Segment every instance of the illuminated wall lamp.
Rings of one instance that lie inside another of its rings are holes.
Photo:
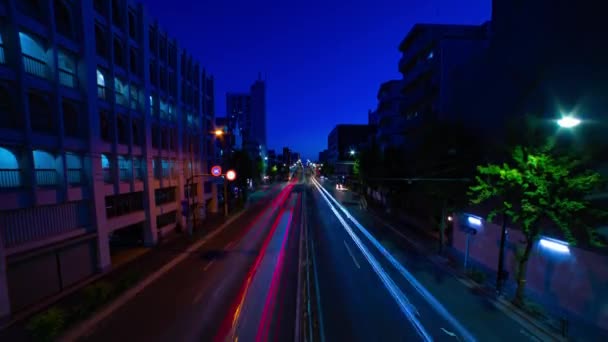
[[[540,246],[547,249],[557,252],[567,254],[571,253],[570,252],[568,245],[566,242],[549,238],[541,238],[539,242]]]
[[[470,216],[469,215],[467,219],[469,224],[476,226],[481,226],[482,224],[482,223],[481,219],[476,217]]]

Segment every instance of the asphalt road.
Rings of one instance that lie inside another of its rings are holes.
[[[135,297],[127,302],[99,324],[82,339],[88,341],[184,341],[217,340],[221,328],[228,318],[234,315],[235,303],[243,292],[243,286],[251,275],[256,262],[264,252],[265,246],[271,237],[275,224],[292,194],[295,184],[284,184],[268,191],[267,196],[254,205],[241,216],[208,241],[186,259],[148,286]],[[285,243],[291,245],[296,230],[292,230]],[[290,286],[289,281],[276,289],[280,293]],[[284,254],[284,260],[291,259],[293,252]],[[279,297],[274,307],[279,307],[284,301]],[[286,261],[282,266],[287,269],[290,264]],[[284,226],[283,233],[287,231]]]
[[[348,191],[337,191],[333,183],[327,181],[323,184],[309,180],[307,208],[313,263],[318,283],[318,297],[323,340],[332,341],[342,340],[355,341],[473,341],[540,341],[544,338],[536,336],[510,317],[473,292],[452,275],[440,269],[414,249],[412,245],[399,236],[381,220],[360,209],[355,197]]]

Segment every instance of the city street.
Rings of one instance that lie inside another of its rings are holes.
[[[495,307],[483,297],[475,294],[451,274],[441,270],[424,256],[417,253],[413,246],[402,238],[381,220],[360,209],[358,202],[350,191],[336,190],[333,181],[309,179],[309,194],[306,208],[309,216],[308,225],[312,242],[314,271],[317,275],[321,325],[325,339],[329,341],[338,340],[377,341],[394,340],[477,341],[530,341],[547,340],[545,336],[533,333]]]
[[[291,227],[299,227],[298,197],[294,190],[297,180],[277,185],[268,190],[266,196],[194,252],[186,259],[147,287],[134,298],[128,301],[80,339],[88,341],[126,341],[135,340],[158,341],[174,341],[223,340],[229,335],[236,338],[240,334],[255,337],[259,329],[268,334],[269,327],[276,322],[269,320],[277,310],[295,312],[295,279],[290,272],[281,271],[292,266],[292,261],[297,261],[297,248],[292,251],[288,247],[293,245],[297,246],[299,230]],[[273,329],[273,334],[283,334],[285,330],[293,337],[293,319],[290,325],[285,325],[285,329]],[[289,275],[288,280],[293,280],[293,285],[284,280]]]

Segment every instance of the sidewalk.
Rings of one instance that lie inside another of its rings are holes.
[[[511,283],[505,284],[502,296],[495,293],[495,277],[491,274],[485,274],[481,284],[470,278],[476,275],[464,271],[461,259],[451,252],[450,247],[445,247],[445,256],[438,255],[439,244],[438,237],[432,232],[414,226],[382,211],[377,208],[369,208],[368,212],[393,226],[400,232],[406,234],[413,244],[417,245],[418,252],[422,253],[440,268],[454,275],[473,290],[477,295],[485,297],[499,304],[503,310],[507,310],[541,330],[560,336],[566,335],[570,341],[585,341],[604,340],[608,338],[607,332],[582,321],[578,318],[567,315],[557,308],[542,307],[547,316],[539,312],[535,313],[516,307],[510,302],[515,292],[515,286]],[[476,269],[474,261],[468,270]],[[566,325],[563,320],[564,316],[568,320]],[[535,307],[540,305],[531,302]],[[476,273],[482,272],[478,268]]]
[[[95,311],[84,307],[86,299],[90,299],[92,292],[103,292],[112,289],[119,290],[125,290],[160,268],[179,254],[187,250],[190,245],[212,232],[223,224],[228,219],[220,215],[213,215],[202,222],[194,232],[192,238],[180,232],[169,239],[164,240],[161,244],[152,248],[147,252],[125,263],[116,266],[108,272],[97,276],[95,280],[83,287],[51,304],[46,308],[41,308],[40,313],[50,308],[56,308],[67,311],[73,311],[76,307],[81,320]],[[25,341],[32,340],[31,336],[27,329],[27,325],[34,314],[9,323],[7,327],[0,331],[0,341]],[[94,293],[102,297],[102,305],[107,303],[120,294],[116,293],[114,297],[108,293]]]

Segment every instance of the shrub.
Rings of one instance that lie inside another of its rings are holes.
[[[35,341],[52,341],[57,338],[66,326],[66,312],[59,308],[53,307],[46,310],[46,311],[36,315],[28,322],[27,329]]]
[[[486,278],[486,274],[483,272],[476,269],[474,269],[469,272],[469,277],[474,281],[480,284],[482,284],[484,283]]]

